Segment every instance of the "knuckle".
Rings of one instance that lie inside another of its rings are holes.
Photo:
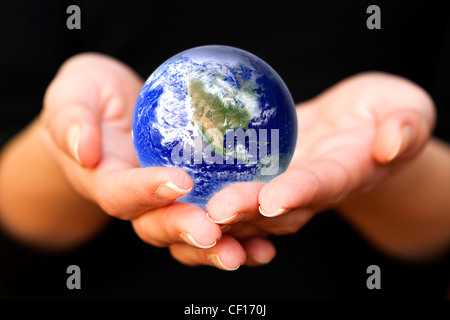
[[[192,183],[188,174],[186,173],[181,169],[177,169],[175,170],[171,170],[170,174],[172,181],[176,181],[177,186],[181,187],[183,189],[187,189],[191,187],[192,187]]]
[[[183,253],[183,245],[178,244],[168,245],[169,251],[170,253],[173,258],[179,262],[187,266],[197,266],[201,265],[201,264],[198,260],[190,258],[190,259],[186,257]],[[203,264],[206,264],[205,261]]]
[[[109,196],[108,196],[102,192],[100,192],[97,198],[97,204],[108,214],[114,217],[120,219],[125,220],[127,219],[127,215],[123,212],[119,210],[116,202],[114,198]]]
[[[294,224],[289,224],[283,227],[280,231],[279,235],[284,235],[293,234],[297,232],[300,228],[302,225],[303,224],[296,223]]]
[[[167,244],[161,241],[159,241],[155,238],[149,233],[148,228],[145,227],[145,223],[144,219],[134,219],[136,220],[132,220],[132,226],[136,234],[140,239],[146,243],[156,247],[162,248],[167,247]]]
[[[142,180],[135,176],[140,174],[136,171],[130,171],[126,177],[126,186],[132,200],[136,205],[149,209],[153,208],[153,198],[151,195],[157,190],[150,190],[143,185]]]
[[[293,224],[287,228],[287,234],[293,234],[298,232],[299,230],[303,225],[303,223],[296,222],[298,223],[294,224]]]
[[[309,220],[312,216],[314,214],[312,210],[303,210],[298,210],[287,213],[285,216],[278,217],[284,221],[280,221],[278,225],[271,228],[270,231],[272,234],[279,235],[285,235],[297,233]]]
[[[302,226],[298,225],[288,224],[289,225],[285,225],[274,227],[271,228],[270,232],[275,235],[287,235],[296,233],[300,228]]]

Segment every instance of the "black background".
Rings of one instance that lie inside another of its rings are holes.
[[[0,3],[0,137],[2,143],[22,128],[39,113],[45,89],[64,60],[77,52],[94,51],[109,54],[127,63],[146,79],[156,67],[174,54],[192,47],[209,44],[231,45],[252,52],[270,64],[286,82],[296,103],[307,100],[345,77],[362,71],[379,70],[401,75],[423,86],[432,96],[438,109],[438,122],[434,135],[450,140],[450,81],[448,77],[450,70],[450,5],[421,1],[374,2],[358,1],[232,2],[228,1],[140,2],[128,1],[118,4],[108,1],[13,1]],[[295,235],[274,237],[278,255],[269,265],[257,268],[243,267],[233,272],[225,272],[209,267],[186,267],[173,260],[166,249],[157,249],[143,243],[135,234],[128,222],[116,220],[102,235],[83,246],[70,252],[55,254],[41,252],[18,242],[4,233],[0,235],[0,298],[251,298],[443,298],[448,284],[448,255],[421,265],[407,264],[379,254],[333,211],[318,215]],[[72,264],[80,265],[82,273],[82,290],[66,289],[66,267]],[[375,3],[381,7],[381,30],[368,30],[366,26],[366,7]],[[366,286],[366,268],[373,264],[380,266],[382,274],[381,290],[368,290]],[[81,30],[68,30],[66,26],[66,7],[76,3],[81,9]]]

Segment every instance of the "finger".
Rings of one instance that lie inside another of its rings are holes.
[[[235,223],[241,221],[250,220],[259,217],[258,206],[259,206],[258,195],[264,184],[260,183],[255,183],[246,182],[242,183],[234,184],[218,192],[211,198],[207,205],[207,215],[214,223],[225,224]]]
[[[147,168],[135,168],[110,172],[97,180],[97,185],[94,190],[96,191],[95,199],[106,212],[115,217],[122,219],[132,219],[147,211],[164,206],[185,195],[191,191],[193,187],[193,182],[189,175],[181,169],[168,167],[149,167]]]
[[[291,234],[295,233],[301,228],[312,218],[314,214],[314,210],[308,209],[297,209],[293,209],[286,213],[278,216],[269,218],[265,218],[261,220],[252,223],[261,230],[265,231],[271,234],[278,235],[282,235]]]
[[[396,160],[406,160],[414,156],[425,144],[429,137],[432,128],[430,122],[421,114],[413,110],[401,110],[390,114],[385,117],[378,126],[373,146],[373,155],[378,162],[385,164]]]
[[[185,244],[174,244],[169,247],[171,253],[174,258],[184,264],[192,266],[203,265],[207,265],[216,267],[222,270],[231,271],[235,270],[245,263],[246,259],[246,255],[244,250],[240,243],[235,239],[229,236],[223,236],[221,240],[213,247],[209,249],[203,249],[193,248]]]
[[[261,214],[267,217],[274,217],[284,214],[294,208],[310,208],[321,209],[338,203],[348,196],[354,189],[362,184],[362,179],[368,175],[362,173],[364,169],[362,164],[364,161],[357,163],[352,162],[359,150],[350,148],[344,148],[341,150],[335,151],[331,159],[324,158],[319,160],[314,161],[301,168],[291,169],[280,175],[264,186],[259,194],[260,210]]]
[[[377,131],[373,147],[373,153],[376,160],[384,164],[399,158],[405,160],[415,155],[423,146],[434,126],[436,115],[434,104],[431,98],[424,89],[409,80],[396,76],[388,76],[380,74],[371,76],[372,82],[371,88],[376,87],[380,88],[375,101],[370,107],[376,116],[377,126]]]
[[[249,266],[258,266],[266,264],[270,262],[274,258],[276,254],[276,250],[274,246],[268,239],[257,237],[242,241],[241,240],[241,244],[245,250],[246,256],[246,260],[245,264]]]
[[[59,149],[81,165],[85,167],[94,167],[99,161],[101,157],[101,132],[98,115],[88,107],[78,103],[69,103],[46,113],[43,119],[45,127],[49,130],[52,139]]]
[[[269,233],[260,227],[254,224],[253,225],[254,221],[249,222],[242,222],[231,224],[221,225],[222,233],[232,236],[240,241],[241,240],[256,237],[266,237]],[[263,217],[260,218],[263,219]]]
[[[221,237],[221,231],[219,226],[207,219],[204,211],[198,207],[185,203],[177,202],[165,207],[156,209],[142,215],[137,218],[132,220],[133,227],[138,236],[144,241],[154,246],[163,247],[176,243],[184,243],[197,248],[205,249],[213,247]]]

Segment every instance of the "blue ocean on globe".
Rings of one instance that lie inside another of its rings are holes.
[[[286,170],[293,155],[297,138],[297,120],[294,103],[288,88],[277,73],[265,62],[251,53],[229,46],[210,45],[198,47],[181,52],[165,62],[154,71],[145,83],[137,99],[132,120],[132,133],[134,146],[141,167],[157,166],[177,167],[186,171],[191,177],[195,185],[191,192],[179,199],[205,209],[208,201],[215,193],[229,185],[240,182],[267,182]]]

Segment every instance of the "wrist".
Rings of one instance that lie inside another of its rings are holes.
[[[50,155],[42,139],[42,130],[38,118],[14,138],[9,143],[2,152],[0,164],[0,215],[2,227],[11,235],[23,241],[40,247],[51,248],[62,248],[77,244],[90,237],[105,224],[107,217],[95,204],[86,200],[75,191],[52,155]]]
[[[431,139],[420,153],[408,162],[396,165],[385,179],[379,182],[372,190],[348,200],[338,207],[340,214],[359,230],[368,240],[383,251],[398,257],[415,258],[422,258],[442,252],[448,245],[450,241],[450,201],[447,196],[450,189],[450,147],[435,139]]]

